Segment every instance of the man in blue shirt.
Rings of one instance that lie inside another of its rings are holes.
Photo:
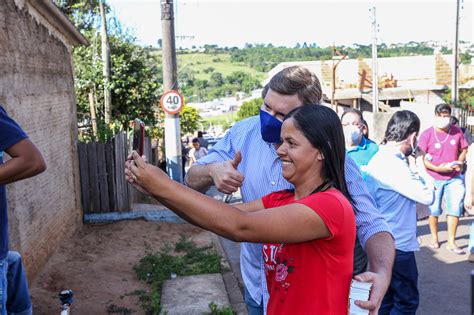
[[[308,104],[320,104],[322,93],[318,77],[305,68],[294,66],[282,70],[273,77],[262,92],[263,102],[259,116],[252,117],[235,124],[223,138],[213,146],[209,153],[190,168],[185,181],[189,187],[204,192],[213,184],[221,192],[229,194],[240,188],[244,202],[252,201],[274,191],[293,188],[282,176],[281,161],[276,153],[276,148],[280,142],[280,131],[283,117],[294,108]],[[346,175],[349,191],[355,201],[358,237],[368,256],[371,270],[355,277],[360,280],[373,282],[373,288],[369,302],[357,301],[358,306],[371,310],[369,314],[376,314],[389,283],[394,256],[394,246],[389,227],[375,207],[373,200],[367,192],[357,166],[351,159],[346,158]],[[264,314],[268,298],[263,264],[261,244],[241,243],[241,271],[245,286],[245,300],[250,314]]]
[[[364,178],[364,169],[370,160],[378,150],[378,145],[373,141],[368,139],[363,135],[364,121],[362,113],[356,109],[349,109],[342,114],[341,118],[341,122],[343,126],[347,154],[351,157],[361,170],[363,176]]]
[[[391,228],[395,239],[396,256],[390,286],[384,298],[379,314],[415,314],[419,301],[419,297],[417,285],[418,274],[414,252],[419,250],[419,245],[417,239],[417,227],[416,202],[427,205],[432,205],[434,198],[434,187],[426,185],[424,181],[412,172],[407,161],[407,156],[414,154],[420,125],[420,120],[414,113],[404,110],[395,113],[388,123],[383,144],[368,164],[366,180],[368,188],[374,198],[379,209]]]
[[[46,165],[41,154],[27,136],[18,124],[8,116],[4,109],[0,104],[0,234],[1,238],[0,245],[0,314],[31,314],[32,312],[27,281],[23,268],[19,253],[8,251],[8,225],[6,191],[5,185],[26,178],[33,176],[45,170]],[[5,152],[12,158],[6,162],[3,163],[3,152]]]

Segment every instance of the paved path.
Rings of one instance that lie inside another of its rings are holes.
[[[432,249],[429,247],[430,241],[430,233],[427,219],[418,222],[418,234],[421,238],[421,247],[416,257],[419,271],[419,279],[420,305],[417,314],[425,315],[432,314],[454,315],[461,314],[470,314],[471,300],[470,277],[470,273],[474,268],[474,264],[467,261],[468,255],[456,255],[446,250],[446,242],[447,238],[446,227],[446,216],[441,216],[439,226],[439,237],[441,244],[441,249]],[[458,245],[466,250],[468,244],[470,224],[474,221],[474,217],[465,217],[461,219],[457,235]]]

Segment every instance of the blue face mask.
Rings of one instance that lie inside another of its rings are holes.
[[[281,139],[280,134],[281,132],[282,122],[263,110],[260,110],[260,114],[261,132],[263,140],[270,143],[281,143]]]

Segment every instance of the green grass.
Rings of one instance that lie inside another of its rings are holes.
[[[189,54],[177,55],[178,72],[186,67],[187,67],[197,72],[196,77],[198,79],[209,79],[212,72],[206,73],[203,71],[211,66],[215,72],[220,72],[223,76],[227,76],[234,72],[241,71],[247,73],[260,79],[265,79],[265,74],[257,71],[242,63],[232,63],[229,54],[219,54],[215,55],[200,53],[193,53]]]
[[[221,115],[209,117],[206,117],[202,119],[203,128],[208,129],[212,123],[213,126],[219,126],[217,125],[223,126],[223,130],[230,128],[232,124],[236,121],[237,116],[237,112],[232,112],[230,113],[226,113]]]
[[[224,77],[229,75],[233,72],[241,71],[249,74],[261,80],[266,79],[266,73],[259,72],[256,70],[243,63],[232,63],[230,54],[225,53],[213,54],[195,53],[179,54],[178,51],[177,59],[178,74],[186,68],[197,72],[196,74],[196,78],[209,80],[212,72],[205,73],[204,70],[213,67],[215,72],[220,72]],[[152,53],[161,57],[161,51],[156,51]]]
[[[147,314],[160,315],[161,307],[160,303],[162,286],[165,280],[170,279],[172,273],[181,276],[223,272],[224,268],[221,263],[221,258],[211,246],[203,247],[199,247],[185,236],[181,236],[181,239],[175,245],[174,250],[180,255],[170,255],[171,246],[166,246],[157,252],[147,252],[144,257],[140,259],[139,263],[133,267],[139,279],[148,283],[150,286],[150,291],[136,290],[129,295],[138,295],[141,306]],[[216,313],[219,314],[228,314],[226,313]]]

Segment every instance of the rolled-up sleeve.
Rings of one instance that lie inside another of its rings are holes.
[[[233,128],[228,132],[227,132],[225,136],[216,143],[208,152],[208,154],[197,161],[196,164],[200,165],[204,165],[216,162],[221,162],[233,159],[235,153],[232,144],[232,139],[234,132]]]
[[[375,202],[369,193],[358,168],[354,161],[346,154],[345,172],[346,182],[350,193],[354,201],[353,205],[356,210],[356,216],[357,236],[363,248],[365,248],[367,240],[374,235],[381,232],[387,232],[393,236],[390,228],[387,223],[378,210],[375,205]]]

